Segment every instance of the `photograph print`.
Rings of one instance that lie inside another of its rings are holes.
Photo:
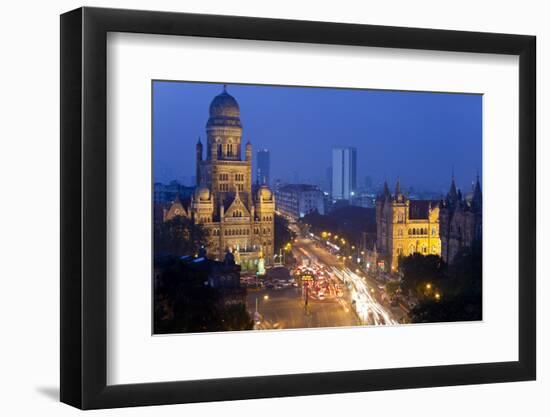
[[[242,84],[154,80],[152,84],[153,216],[153,334],[171,334],[213,332],[407,325],[417,323],[482,321],[482,99],[481,94]]]

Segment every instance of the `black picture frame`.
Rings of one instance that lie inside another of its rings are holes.
[[[61,15],[61,371],[61,401],[79,408],[88,409],[321,394],[534,380],[536,376],[536,204],[536,38],[531,36],[272,19],[95,8],[84,7]],[[107,287],[106,283],[107,203],[107,180],[106,42],[108,32],[122,32],[362,46],[517,55],[519,59],[519,315],[519,361],[507,362],[265,376],[107,386]]]

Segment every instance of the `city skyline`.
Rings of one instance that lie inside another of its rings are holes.
[[[357,182],[360,187],[364,178],[371,177],[376,185],[387,179],[391,186],[400,177],[403,186],[440,192],[446,189],[453,170],[458,187],[468,192],[477,172],[481,174],[482,154],[482,132],[481,113],[482,99],[480,95],[342,89],[239,85],[229,85],[228,89],[238,100],[243,110],[244,142],[250,140],[255,149],[266,149],[270,152],[271,180],[314,182],[318,184],[326,177],[326,169],[331,166],[332,147],[357,147]],[[192,146],[204,132],[205,111],[212,96],[220,92],[224,84],[155,81],[153,123],[154,141],[154,181],[167,182],[174,179],[191,186],[194,170]],[[252,161],[257,170],[256,153]],[[419,171],[418,167],[430,167]]]
[[[481,320],[482,191],[478,178],[471,194],[461,193],[457,188],[454,166],[445,165],[454,154],[448,148],[442,153],[433,143],[403,139],[401,145],[391,149],[391,157],[383,167],[413,176],[421,173],[435,179],[443,179],[442,171],[452,168],[452,175],[446,193],[440,197],[412,192],[408,196],[398,179],[392,192],[387,182],[377,195],[356,193],[357,146],[377,156],[382,147],[361,145],[331,147],[332,199],[315,184],[269,185],[271,155],[284,151],[285,158],[274,161],[273,168],[280,173],[291,174],[295,183],[303,176],[323,172],[321,160],[316,154],[334,140],[319,128],[321,111],[316,109],[312,120],[302,119],[308,113],[276,111],[270,116],[276,123],[267,126],[269,133],[279,132],[292,115],[297,119],[288,125],[287,133],[256,149],[247,130],[245,106],[223,86],[210,100],[207,119],[203,123],[205,139],[194,142],[180,141],[193,147],[194,164],[188,164],[187,154],[173,145],[171,153],[163,155],[164,140],[179,129],[176,123],[163,135],[154,129],[155,140],[160,140],[155,155],[163,165],[173,154],[180,159],[180,166],[195,174],[196,187],[154,186],[154,328],[156,333],[257,330],[320,327],[404,324],[418,322]],[[311,125],[307,138],[316,137],[316,141],[285,143],[295,131]],[[338,97],[328,100],[316,89],[292,89],[290,95],[319,93],[321,108],[334,104]],[[182,109],[176,104],[172,113],[158,103],[158,96],[153,103],[156,112],[179,114]],[[345,118],[342,114],[332,118],[331,123],[341,127]],[[417,130],[427,122],[420,117],[415,124]],[[466,152],[478,154],[471,143]],[[256,117],[264,122],[269,119],[265,114]],[[406,161],[401,161],[404,150],[408,150]],[[180,125],[182,133],[172,137],[188,136]],[[263,107],[262,101],[256,100],[257,108]],[[362,118],[354,128],[366,123]],[[289,162],[298,157],[299,165]],[[263,87],[258,87],[263,99]],[[365,184],[373,182],[365,177]]]

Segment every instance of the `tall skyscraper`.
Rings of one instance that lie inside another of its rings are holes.
[[[270,152],[266,149],[262,149],[257,152],[257,162],[256,177],[256,181],[258,185],[268,185],[269,187],[270,181]]]
[[[352,147],[344,147],[340,148],[333,148],[332,153],[332,200],[350,200],[355,195],[357,190],[356,179],[356,148]]]

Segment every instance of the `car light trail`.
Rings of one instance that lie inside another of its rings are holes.
[[[373,324],[377,325],[386,324],[398,324],[378,301],[373,296],[366,282],[354,272],[347,268],[342,270],[332,266],[331,273],[349,287],[352,300],[352,304],[358,316],[364,324]]]

